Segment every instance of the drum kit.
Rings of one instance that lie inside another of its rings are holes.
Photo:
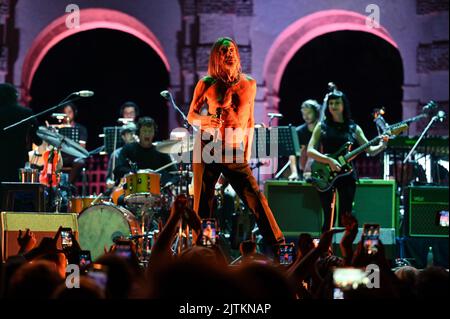
[[[177,162],[172,162],[155,170],[148,169],[131,172],[124,176],[119,188],[111,194],[111,198],[106,199],[99,196],[75,197],[71,198],[71,211],[78,214],[79,240],[82,248],[90,251],[93,259],[100,256],[112,245],[118,240],[127,239],[135,241],[140,259],[143,264],[147,262],[155,235],[158,231],[158,220],[167,218],[172,204],[176,196],[180,194],[186,185],[186,190],[192,176],[189,165],[180,165],[179,171],[173,171],[169,174],[180,177],[174,182],[170,182],[165,185],[161,185],[161,172]],[[179,146],[183,142],[171,140],[155,143],[155,147],[159,152],[169,154],[180,151],[187,152],[192,151],[193,147]],[[118,199],[123,197],[123,203]]]

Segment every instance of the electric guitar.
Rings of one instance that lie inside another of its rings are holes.
[[[328,156],[336,160],[341,165],[341,170],[337,172],[332,171],[329,165],[316,161],[313,162],[311,166],[311,182],[316,189],[321,192],[325,192],[332,188],[337,180],[342,177],[350,175],[353,171],[353,164],[350,162],[369,147],[378,143],[387,136],[389,137],[397,135],[404,131],[408,128],[408,124],[398,124],[393,128],[376,137],[365,144],[351,151],[352,142],[348,142],[341,147],[337,152]]]

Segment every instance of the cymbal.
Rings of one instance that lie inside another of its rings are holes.
[[[89,152],[85,149],[79,144],[71,139],[62,135],[43,126],[40,126],[37,131],[37,135],[43,140],[49,144],[55,147],[60,147],[62,152],[73,156],[79,158],[86,158],[89,156]]]
[[[162,153],[171,154],[176,154],[188,152],[192,151],[194,148],[194,142],[193,138],[188,138],[190,139],[174,140],[166,140],[158,142],[154,142],[153,145],[155,146],[156,150]]]

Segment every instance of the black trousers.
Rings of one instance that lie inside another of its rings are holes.
[[[193,163],[194,177],[194,210],[199,214],[200,218],[208,218],[212,217],[213,209],[215,185],[221,173],[226,177],[238,195],[244,203],[254,215],[260,231],[267,245],[273,245],[284,241],[284,237],[276,221],[264,195],[260,190],[257,181],[253,175],[248,163],[212,163],[208,164],[202,163]]]
[[[352,212],[353,203],[356,189],[356,180],[354,176],[350,175],[341,178],[337,180],[333,188],[326,192],[318,192],[323,210],[324,214],[323,224],[322,229],[322,233],[332,228],[335,222],[336,211],[332,215],[332,205],[334,193],[337,191],[339,196],[339,215],[341,218],[346,214],[351,214]]]

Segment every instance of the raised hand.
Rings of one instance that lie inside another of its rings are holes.
[[[17,241],[19,245],[20,249],[19,250],[19,254],[27,253],[35,247],[37,242],[36,238],[33,232],[32,232],[27,228],[25,232],[25,234],[23,234],[22,230],[19,230]]]

